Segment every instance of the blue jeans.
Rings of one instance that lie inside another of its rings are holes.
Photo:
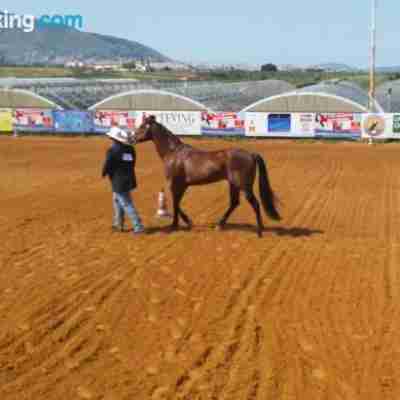
[[[125,215],[126,213],[130,219],[132,223],[133,228],[135,232],[141,232],[144,228],[139,215],[133,203],[130,192],[124,193],[117,193],[113,192],[113,199],[114,213],[113,226],[122,227],[124,223]]]

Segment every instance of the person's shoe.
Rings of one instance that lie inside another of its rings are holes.
[[[141,229],[134,230],[133,233],[134,236],[146,234],[146,232],[145,228],[139,228]]]
[[[112,230],[113,232],[117,232],[119,233],[124,232],[124,230],[123,226],[119,225],[114,225],[112,226]]]

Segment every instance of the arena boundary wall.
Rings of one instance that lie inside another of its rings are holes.
[[[155,115],[157,120],[177,135],[198,136],[229,136],[271,138],[319,138],[350,139],[357,140],[365,138],[384,139],[400,139],[400,114],[366,113],[319,113],[239,112],[184,111],[134,110],[130,111],[124,110],[65,110],[22,108],[15,109],[3,108],[0,112],[0,134],[16,133],[79,134],[88,134],[103,135],[115,124],[123,129],[132,130],[138,127],[146,116]]]

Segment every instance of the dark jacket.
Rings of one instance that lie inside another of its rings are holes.
[[[107,151],[106,158],[103,168],[102,175],[103,177],[108,176],[110,177],[113,192],[118,193],[125,193],[131,191],[137,187],[135,171],[136,155],[135,149],[131,146],[122,144],[118,142],[114,142],[110,149]]]

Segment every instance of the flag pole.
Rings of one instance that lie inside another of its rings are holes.
[[[377,4],[377,0],[372,0],[372,16],[371,27],[370,58],[370,62],[369,97],[369,111],[373,113],[375,106],[375,88],[376,82],[375,78],[376,66],[376,24]]]

